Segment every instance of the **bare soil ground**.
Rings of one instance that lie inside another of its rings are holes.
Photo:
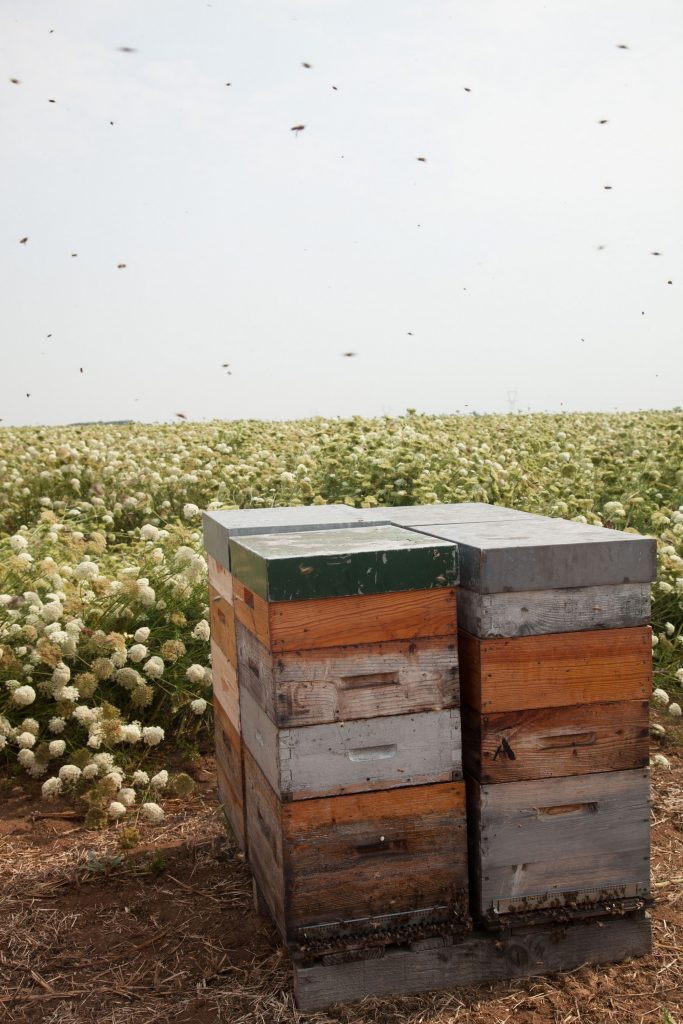
[[[388,1000],[370,1000],[312,1015],[301,1014],[294,1008],[288,962],[272,926],[253,911],[249,871],[225,831],[216,799],[212,760],[208,757],[197,770],[198,790],[189,800],[171,802],[164,823],[141,829],[141,843],[118,863],[117,826],[100,833],[87,832],[68,805],[46,805],[20,786],[0,789],[0,1021],[37,1024],[219,1024],[332,1024],[448,1024],[460,1022],[532,1024],[611,1021],[683,1024],[683,757],[667,752],[672,768],[653,771],[653,877],[657,902],[653,912],[656,949],[651,957],[601,968],[586,967],[553,977]]]

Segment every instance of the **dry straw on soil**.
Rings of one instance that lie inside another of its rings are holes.
[[[87,833],[67,806],[46,810],[20,791],[5,791],[0,829],[0,904],[3,925],[0,942],[0,1020],[57,1024],[172,1024],[294,1024],[303,1020],[316,1024],[446,1024],[453,1022],[589,1024],[679,1021],[683,1010],[683,759],[671,755],[672,770],[655,770],[653,812],[656,952],[650,957],[604,968],[585,967],[556,977],[389,1000],[374,1000],[313,1015],[301,1015],[293,1005],[288,964],[270,924],[254,914],[248,870],[225,834],[215,800],[210,761],[200,771],[199,792],[189,802],[172,804],[163,827],[146,827],[141,844],[116,865],[116,830]]]

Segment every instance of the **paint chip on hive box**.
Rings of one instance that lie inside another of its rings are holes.
[[[230,555],[233,575],[258,596],[269,602],[306,600],[452,587],[458,582],[458,556],[456,546],[450,542],[426,537],[413,531],[391,526],[372,526],[359,528],[280,534],[263,534],[247,536],[230,541]]]

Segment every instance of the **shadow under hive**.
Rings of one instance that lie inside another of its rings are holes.
[[[648,756],[647,701],[650,692],[649,581],[654,576],[654,541],[488,505],[468,504],[360,510],[329,507],[205,515],[211,594],[217,754],[221,799],[237,838],[248,851],[260,904],[269,910],[293,956],[296,997],[301,1009],[319,1009],[336,1000],[454,986],[555,970],[642,954],[651,948],[649,916],[642,909],[649,894]],[[471,909],[483,931],[467,937],[466,888],[454,575],[430,572],[410,536],[459,550],[462,583],[457,592],[468,815]],[[244,536],[252,514],[255,532],[299,526],[297,536]],[[327,515],[332,521],[326,536],[315,528]]]

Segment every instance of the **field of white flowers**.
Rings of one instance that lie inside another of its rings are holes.
[[[89,828],[115,821],[162,820],[164,797],[185,794],[193,784],[188,775],[169,770],[210,737],[210,665],[206,565],[202,548],[200,509],[343,502],[359,506],[475,500],[657,536],[660,574],[653,590],[655,694],[666,725],[652,726],[664,747],[676,735],[683,681],[683,412],[604,414],[426,417],[411,412],[400,418],[334,420],[314,419],[279,424],[251,421],[166,425],[101,425],[0,430],[0,775],[39,778],[44,798],[73,794],[81,802]]]

